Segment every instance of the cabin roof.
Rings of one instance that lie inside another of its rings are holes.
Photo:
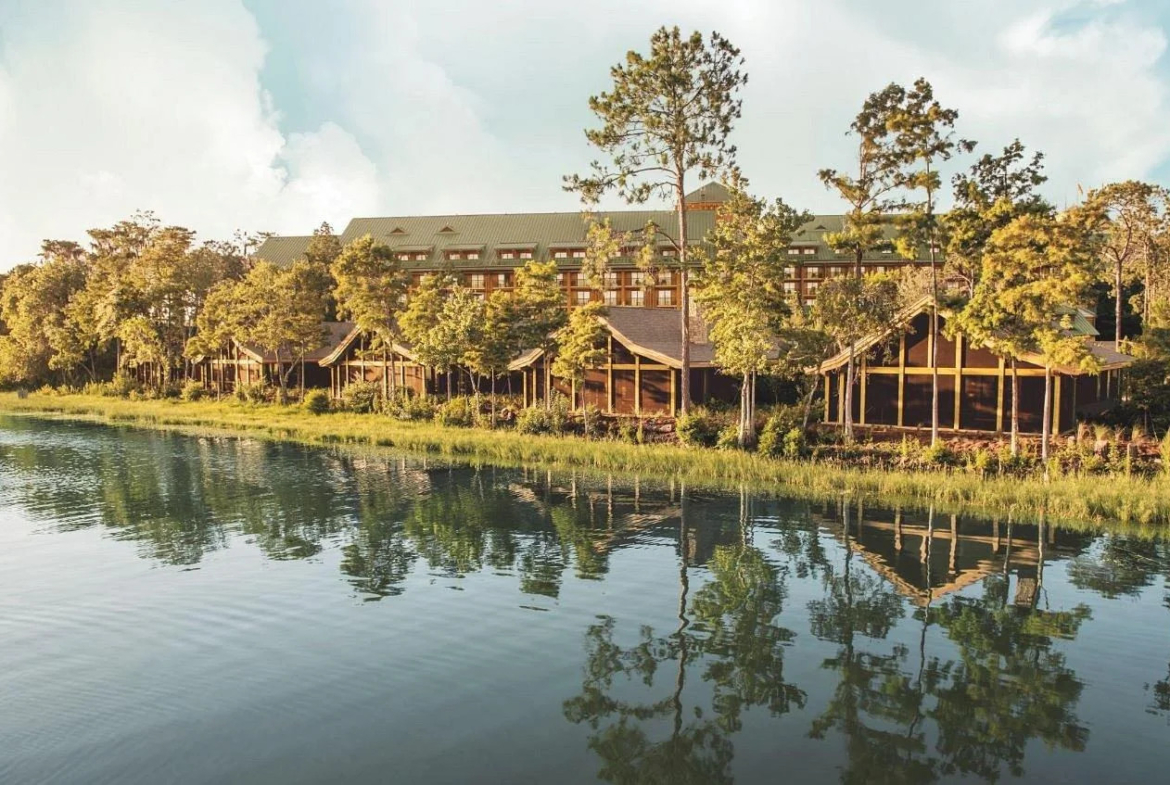
[[[353,331],[355,326],[353,322],[321,322],[326,335],[325,341],[322,345],[306,353],[304,357],[304,362],[318,362],[334,351],[337,346]],[[240,348],[258,362],[268,364],[278,362],[275,353],[264,352],[257,346],[241,342],[237,342]]]
[[[1109,343],[1093,340],[1100,334],[1088,319],[1092,313],[1082,308],[1069,306],[1059,309],[1062,315],[1071,317],[1069,325],[1064,328],[1067,335],[1084,337],[1087,341],[1090,353],[1099,361],[1101,371],[1111,370],[1129,365],[1134,362],[1134,358],[1116,351]],[[902,331],[911,319],[927,310],[932,302],[931,296],[926,294],[913,301],[899,312],[889,327],[868,336],[853,347],[854,356],[867,351],[876,345]],[[835,370],[847,364],[850,354],[850,350],[843,350],[825,361],[816,369],[820,372]],[[1017,359],[1038,365],[1044,365],[1043,357],[1035,352],[1024,352]],[[1084,371],[1070,366],[1053,368],[1056,372],[1067,375],[1081,375]],[[945,317],[949,310],[941,306],[939,311]]]
[[[280,267],[288,267],[304,255],[313,236],[271,236],[265,239],[253,254],[255,258],[268,261]]]

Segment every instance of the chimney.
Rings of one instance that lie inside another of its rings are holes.
[[[704,319],[692,310],[688,317],[691,343],[700,345],[709,343],[709,332],[708,325]]]

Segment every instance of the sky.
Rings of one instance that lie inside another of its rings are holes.
[[[849,168],[851,143],[844,133],[868,93],[925,75],[941,102],[959,110],[958,134],[979,142],[978,152],[996,152],[1015,138],[1047,155],[1047,195],[1060,206],[1076,201],[1079,189],[1130,177],[1170,184],[1170,1],[1158,0],[597,0],[451,0],[0,0],[0,270],[34,258],[44,238],[84,240],[87,227],[108,226],[140,210],[153,210],[164,223],[188,226],[207,239],[228,239],[236,230],[307,234],[324,220],[340,229],[354,216],[576,210],[580,202],[561,188],[562,175],[586,171],[594,156],[582,132],[594,122],[587,98],[607,88],[609,69],[631,49],[645,50],[651,33],[662,24],[722,33],[742,50],[749,78],[733,140],[753,192],[817,212],[841,212],[842,204],[815,177],[822,167]]]

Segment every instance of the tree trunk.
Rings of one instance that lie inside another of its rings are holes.
[[[1019,455],[1019,381],[1017,360],[1013,356],[1012,361],[1012,394],[1010,444],[1011,444],[1011,454],[1014,458]]]
[[[679,402],[681,414],[687,414],[690,410],[690,335],[689,311],[690,307],[687,250],[687,233],[688,225],[685,198],[685,174],[680,170],[677,177],[679,239],[678,237],[679,259],[679,279],[681,322],[681,335],[680,358],[681,367],[679,393]]]
[[[497,423],[496,394],[496,377],[493,373],[490,380],[490,419],[491,427],[495,428]]]
[[[738,446],[742,449],[746,449],[749,445],[749,441],[750,437],[749,433],[750,407],[749,401],[750,391],[750,373],[744,372],[742,379],[740,401],[740,412],[738,434]]]
[[[383,387],[382,391],[384,404],[389,402],[389,366],[387,353],[384,347],[382,354],[383,365],[382,366],[382,387]]]
[[[1115,349],[1120,352],[1122,335],[1122,313],[1123,309],[1122,302],[1122,288],[1123,270],[1122,261],[1119,257],[1116,262],[1115,273]]]
[[[932,399],[931,404],[931,447],[936,446],[939,439],[939,379],[938,356],[939,330],[937,272],[935,268],[935,255],[932,235],[931,242],[931,265],[932,307],[930,328],[931,332]],[[960,394],[960,390],[956,389],[956,395]]]
[[[817,384],[814,382],[809,384],[809,389],[805,397],[804,403],[802,423],[802,431],[808,431],[812,403],[817,389]]]
[[[1044,472],[1046,479],[1048,476],[1048,463],[1051,436],[1052,406],[1052,376],[1051,367],[1045,366],[1045,382],[1043,408],[1041,458],[1044,464]]]
[[[850,343],[846,372],[846,385],[844,393],[844,406],[843,416],[844,436],[846,443],[851,443],[854,437],[852,407],[853,392],[856,370],[856,366],[854,354],[854,345]]]
[[[452,396],[452,376],[451,369],[449,366],[446,371],[446,397],[449,402]]]

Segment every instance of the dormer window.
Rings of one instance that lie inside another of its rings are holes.
[[[564,259],[568,258],[568,251],[563,250],[555,251],[553,255],[555,259]]]
[[[802,252],[800,248],[792,247],[787,248],[787,255],[798,255]]]
[[[533,251],[520,251],[519,258],[523,260],[531,260],[533,257]]]
[[[817,250],[815,246],[808,246],[801,249],[804,255],[815,255]]]
[[[677,250],[674,248],[667,248],[662,250],[662,256],[666,258],[673,258],[677,256]]]
[[[477,251],[470,251],[465,254],[465,259],[470,260],[478,260],[480,257],[480,253]]]
[[[586,254],[584,249],[576,249],[571,252],[572,258],[579,259],[583,259]]]

